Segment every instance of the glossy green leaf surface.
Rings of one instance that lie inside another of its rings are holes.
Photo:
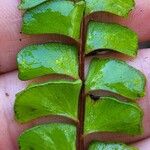
[[[52,123],[54,124],[41,125],[33,128],[26,131],[20,136],[19,140],[20,150],[76,150],[76,127],[71,125],[64,124],[58,123],[60,124]]]
[[[48,1],[46,0],[21,0],[21,1],[18,7],[20,8],[18,9],[29,9],[38,5],[42,3]]]
[[[132,67],[126,63],[120,60],[112,59],[100,59],[96,58],[94,59],[93,59],[90,65],[89,70],[86,81],[85,85],[86,89],[86,92],[89,92],[95,90],[104,90],[112,92],[120,95],[126,98],[133,100],[139,99],[145,95],[145,87],[146,81],[145,77],[141,72],[136,69]]]
[[[85,134],[87,134],[95,132],[110,132],[127,134],[132,135],[137,135],[142,133],[142,126],[141,128],[143,112],[137,104],[129,102],[124,102],[111,97],[101,97],[99,100],[95,101],[93,100],[89,97],[87,97],[86,102],[85,119],[84,126],[84,130]]]
[[[60,80],[55,80],[57,81],[53,81],[45,82],[47,83],[29,85],[25,90],[21,92],[16,95],[16,99],[14,107],[16,119],[21,123],[29,121],[35,119],[39,117],[50,115],[59,115],[71,118],[75,120],[77,120],[77,118],[78,100],[81,86],[81,81],[79,80],[74,81]]]
[[[52,0],[47,2],[46,2],[32,9],[27,11],[24,15],[23,19],[22,32],[28,34],[42,34],[46,33],[48,34],[50,33],[55,34],[59,34],[69,36],[75,39],[79,39],[80,35],[80,26],[83,15],[85,4],[83,1],[77,2],[79,3],[74,3],[73,1],[63,0]]]
[[[98,142],[94,142],[89,146],[88,150],[139,150],[137,148],[125,145],[126,144],[118,143],[110,143]]]
[[[58,43],[49,43],[47,44],[37,45],[33,45],[26,47],[20,51],[18,55],[17,54],[17,59],[19,74],[19,78],[22,80],[27,80],[44,75],[51,74],[62,74],[70,76],[74,78],[79,78],[78,75],[78,51],[76,47],[64,44]]]
[[[85,53],[87,54],[95,50],[101,49],[105,49],[112,50],[122,53],[129,56],[134,57],[137,55],[138,43],[138,38],[136,33],[135,33],[131,30],[127,28],[117,24],[107,23],[103,23],[91,21],[88,26],[87,36],[86,38]]]
[[[86,14],[90,14],[90,13],[98,11],[108,12],[119,16],[128,16],[128,14],[130,11],[131,10],[132,10],[135,4],[134,0],[85,0],[86,4]]]

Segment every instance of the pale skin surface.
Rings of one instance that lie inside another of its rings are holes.
[[[16,53],[23,47],[32,43],[39,43],[43,42],[48,38],[45,36],[40,37],[30,36],[20,34],[21,18],[21,13],[17,10],[18,0],[0,0],[0,73],[0,115],[0,150],[18,150],[17,142],[17,138],[20,133],[25,129],[31,127],[40,122],[45,122],[45,119],[26,124],[27,125],[21,125],[14,120],[13,107],[15,96],[17,92],[25,88],[26,84],[25,82],[21,82],[17,77],[17,71],[11,71],[16,69]],[[121,58],[125,60],[135,67],[143,72],[147,78],[146,95],[140,102],[140,104],[143,109],[145,114],[143,122],[144,128],[144,132],[142,136],[134,138],[127,138],[123,137],[118,139],[131,143],[137,146],[141,150],[149,150],[150,148],[150,92],[149,94],[150,86],[150,49],[143,49],[138,52],[138,57],[134,59],[124,57],[119,54],[110,54],[113,56],[121,59]],[[150,27],[149,23],[150,13],[150,0],[136,0],[136,8],[130,15],[129,19],[119,19],[113,16],[113,21],[121,23],[128,26],[134,30],[138,33],[140,42],[146,41],[150,40]],[[105,15],[104,19],[109,19],[109,17]],[[113,139],[118,138],[118,136],[113,136]],[[5,74],[1,74],[1,73],[5,72]]]

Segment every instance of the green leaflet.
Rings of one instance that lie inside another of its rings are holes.
[[[18,7],[20,8],[18,9],[29,9],[38,5],[42,3],[48,1],[46,0],[21,0],[21,1]]]
[[[92,22],[89,22],[87,34],[85,49],[85,53],[87,54],[95,50],[100,49],[107,49],[112,50],[125,54],[129,56],[134,57],[137,55],[138,43],[138,39],[137,34],[132,31],[129,29],[120,25],[109,23],[104,23],[96,22],[90,21]]]
[[[35,84],[31,85],[21,92],[16,95],[15,106],[14,104],[15,115],[17,120],[22,123],[29,121],[30,121],[39,117],[50,115],[59,115],[71,118],[75,120],[77,120],[77,118],[78,100],[81,86],[81,80],[72,81],[62,80],[59,80],[55,81],[50,81],[45,83],[39,84]]]
[[[84,130],[85,134],[87,134],[95,132],[107,132],[122,133],[132,135],[137,135],[142,133],[142,128],[141,128],[143,113],[139,106],[137,104],[129,102],[123,102],[111,97],[102,97],[97,101],[92,100],[90,97],[87,97],[86,102],[85,119],[84,126]]]
[[[126,63],[120,60],[112,59],[100,59],[94,58],[96,59],[93,59],[90,65],[89,70],[85,84],[86,92],[89,92],[95,90],[104,90],[112,92],[120,95],[129,99],[134,100],[138,99],[144,96],[145,94],[145,87],[146,81],[145,77],[141,72],[134,68],[130,66]]]
[[[44,2],[49,1],[47,0],[21,0],[21,1],[18,7],[20,9],[29,9],[39,5],[43,3]],[[75,0],[77,1],[79,0]]]
[[[19,140],[20,150],[76,150],[76,127],[71,125],[64,124],[58,123],[60,124],[52,123],[54,124],[41,125],[33,128],[26,131],[20,136]]]
[[[78,51],[76,47],[64,44],[58,43],[47,43],[49,44],[36,45],[32,45],[25,48],[20,51],[17,56],[17,60],[19,72],[19,78],[22,80],[26,80],[35,78],[43,75],[52,74],[62,74],[70,76],[74,78],[79,78],[78,75]]]
[[[98,142],[94,142],[89,146],[88,150],[137,150],[139,149],[130,146],[124,145],[126,144],[118,143],[110,143]]]
[[[107,12],[120,16],[128,16],[128,14],[132,8],[133,8],[135,4],[134,0],[106,0],[108,1],[104,0],[85,0],[86,4],[86,14],[89,14],[93,12],[100,11]],[[29,9],[38,5],[44,2],[48,1],[49,0],[21,0],[21,2],[19,6],[20,9]]]
[[[133,9],[135,4],[134,0],[85,0],[86,4],[86,14],[89,14],[93,12],[100,11],[107,12],[120,16],[128,16],[128,13],[131,12],[129,11]]]
[[[47,2],[46,2],[32,9],[27,11],[24,15],[23,20],[22,32],[28,34],[43,34],[45,33],[60,34],[64,35],[69,36],[75,39],[79,39],[80,35],[80,26],[83,15],[85,3],[82,1],[75,3],[73,1],[63,0],[52,0]]]

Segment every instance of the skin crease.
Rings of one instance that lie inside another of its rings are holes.
[[[40,43],[48,40],[48,36],[32,36],[24,35],[20,34],[21,14],[16,8],[18,4],[19,0],[8,0],[6,1],[0,0],[0,8],[1,6],[0,13],[0,72],[7,72],[16,69],[16,54],[19,50],[21,48],[32,43]],[[43,122],[48,122],[48,119],[42,119],[23,125],[18,124],[14,119],[13,108],[14,99],[17,92],[22,90],[26,86],[27,82],[21,82],[17,77],[17,71],[12,72],[0,75],[0,150],[17,150],[17,138],[20,133],[24,130],[31,127]],[[150,144],[150,100],[150,93],[148,92],[150,89],[150,68],[149,70],[150,62],[150,49],[144,49],[139,51],[138,57],[134,59],[130,59],[123,56],[119,54],[115,54],[109,53],[109,56],[111,56],[125,60],[130,64],[143,72],[146,76],[148,81],[146,89],[147,94],[139,103],[144,110],[145,114],[143,123],[145,131],[143,135],[137,138],[127,138],[123,137],[122,140],[133,144],[140,148],[140,150],[149,150]],[[118,17],[112,17],[114,22],[119,22],[126,25],[135,30],[138,34],[141,41],[146,41],[150,40],[150,27],[148,23],[150,15],[149,7],[150,5],[150,0],[136,0],[136,8],[130,16],[129,19],[118,19]],[[110,16],[103,17],[107,20],[109,20]],[[116,137],[114,136],[111,138],[113,139]],[[140,142],[135,142],[138,140]],[[121,138],[117,138],[120,140]]]

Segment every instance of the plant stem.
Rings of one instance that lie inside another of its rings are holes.
[[[77,150],[84,150],[84,141],[83,137],[84,127],[84,120],[85,104],[85,80],[84,75],[85,77],[84,73],[85,59],[84,46],[85,48],[85,35],[86,31],[85,29],[86,25],[85,21],[86,23],[86,18],[84,18],[82,22],[81,29],[80,47],[79,50],[79,72],[80,78],[82,81],[82,87],[80,93],[79,102],[78,111],[78,115],[79,121],[77,129]]]

